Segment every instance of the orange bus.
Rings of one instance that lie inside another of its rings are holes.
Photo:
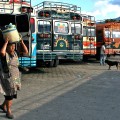
[[[119,22],[111,21],[111,22],[109,21],[108,23],[107,19],[105,22],[101,22],[101,21],[96,23],[96,29],[97,45],[97,57],[99,60],[100,54],[100,49],[102,42],[105,42],[106,49],[106,53],[107,55],[111,55],[116,53],[120,53],[120,24]]]
[[[86,15],[82,15],[83,20],[82,24],[83,22],[83,60],[86,60],[91,57],[95,57],[96,55],[96,28],[95,17],[94,16]]]

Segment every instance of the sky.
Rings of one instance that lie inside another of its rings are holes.
[[[81,13],[84,14],[90,15],[94,16],[96,21],[98,20],[111,19],[115,18],[120,17],[120,0],[51,0],[49,1],[59,2],[63,2],[71,4],[76,5],[79,7],[81,7]],[[42,2],[44,1],[42,0],[32,0],[32,4],[33,6]],[[48,1],[50,0],[45,0]]]

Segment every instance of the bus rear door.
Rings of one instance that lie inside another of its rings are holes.
[[[35,18],[33,17],[34,18],[29,18],[29,16],[25,15],[17,15],[16,18],[17,27],[18,31],[22,36],[22,38],[29,51],[29,54],[27,56],[23,56],[23,58],[21,54],[20,56],[22,57],[19,58],[21,66],[26,67],[24,66],[29,67],[35,67],[36,65],[36,40],[35,25]]]
[[[52,50],[53,52],[52,48],[53,50],[52,44],[53,46],[52,38],[53,40],[52,29],[52,20],[50,19],[44,20],[46,19],[38,19],[37,22],[38,27],[37,38],[37,65],[39,66],[44,63],[45,64],[48,66],[52,66],[50,67],[54,66],[54,61],[56,58],[56,54],[53,53]]]
[[[21,57],[19,58],[20,62],[20,66],[30,66],[28,67],[33,66],[35,66],[36,62],[36,58],[34,58],[33,62],[31,59],[34,57],[36,57],[32,55],[32,36],[30,26],[30,20],[28,14],[18,14],[20,15],[16,14],[7,14],[3,13],[5,14],[0,14],[0,20],[1,18],[0,27],[2,30],[6,24],[7,25],[11,23],[15,25],[16,25],[18,31],[22,37],[23,40],[27,47],[29,51],[29,54],[27,56]],[[19,46],[19,43],[17,43],[17,45],[16,49],[17,51],[17,47]],[[19,51],[18,54],[20,56],[22,56]]]

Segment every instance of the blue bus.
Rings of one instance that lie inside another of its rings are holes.
[[[41,3],[34,6],[35,11],[36,9],[37,31],[37,65],[43,63],[48,66],[54,67],[58,65],[59,64],[59,60],[67,60],[82,61],[83,57],[82,32],[83,27],[82,26],[82,17],[80,16],[81,10],[81,8],[75,5],[59,2],[53,2],[45,1]]]

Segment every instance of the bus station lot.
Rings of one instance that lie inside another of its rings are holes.
[[[119,113],[119,111],[118,111],[120,107],[116,108],[117,104],[119,104],[118,99],[120,99],[119,94],[119,86],[120,84],[119,79],[120,75],[119,74],[119,70],[116,70],[116,68],[114,65],[111,69],[113,70],[108,70],[108,66],[101,66],[100,67],[99,62],[92,62],[82,63],[74,62],[71,62],[67,63],[61,63],[58,67],[50,68],[46,68],[44,67],[31,70],[29,73],[23,73],[22,76],[22,87],[21,91],[18,92],[18,99],[13,101],[13,107],[12,109],[16,120],[29,120],[27,119],[34,120],[57,120],[58,117],[62,118],[59,120],[67,120],[66,116],[69,112],[69,117],[68,115],[69,120],[73,120],[72,117],[76,117],[74,120],[114,120],[118,119],[120,118]],[[80,104],[74,101],[70,105],[70,110],[65,111],[63,109],[66,109],[66,104],[72,100],[79,100]],[[58,101],[62,104],[62,110],[61,108],[56,101],[56,99],[61,99],[60,95],[61,96],[65,96],[62,98],[66,100]],[[5,116],[6,115],[1,112],[0,113],[0,120],[6,120]],[[69,93],[73,93],[73,98],[71,98],[67,97]],[[4,96],[0,95],[0,103],[3,101],[3,97]],[[79,106],[79,109],[74,109],[74,106]],[[50,105],[50,104],[53,100],[54,104],[55,105]],[[112,114],[112,110],[117,112]],[[64,111],[65,113],[59,113],[60,111]],[[117,86],[112,86],[112,83]],[[115,96],[117,96],[117,100],[116,101]],[[117,117],[114,119],[112,118],[115,116]],[[114,84],[114,79],[115,79],[115,83]],[[110,94],[108,90],[110,90]]]

